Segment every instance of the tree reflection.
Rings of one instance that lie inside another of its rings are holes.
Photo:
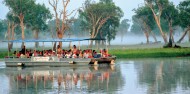
[[[134,64],[137,71],[138,79],[140,85],[145,85],[149,88],[147,88],[147,92],[148,94],[167,93],[172,92],[170,91],[175,90],[180,87],[180,88],[184,88],[182,89],[187,90],[190,86],[190,65],[189,61],[190,61],[187,57],[187,59],[175,59],[173,58],[169,59],[165,59],[161,58],[163,59],[154,59],[142,60],[140,61],[136,60]]]
[[[110,92],[117,91],[114,89],[121,88],[120,82],[121,84],[123,80],[116,78],[121,75],[120,71],[116,71],[115,67],[113,66],[102,66],[100,67],[94,67],[74,68],[53,68],[55,69],[49,68],[45,69],[41,68],[27,68],[23,70],[16,71],[12,70],[5,70],[6,74],[9,79],[10,87],[9,91],[16,93],[21,93],[19,92],[26,93],[34,92],[47,93],[69,93],[73,92],[78,93],[79,91],[82,92],[90,93],[103,92]]]

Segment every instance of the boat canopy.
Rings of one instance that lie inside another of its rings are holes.
[[[22,42],[70,42],[79,41],[92,40],[107,40],[104,38],[65,38],[61,39],[36,39],[24,40],[20,39],[22,40],[5,40],[1,42],[17,42],[15,43]]]

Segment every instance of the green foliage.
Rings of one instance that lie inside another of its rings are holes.
[[[137,18],[142,21],[139,21],[142,25],[144,21],[148,26],[149,26],[151,30],[155,29],[155,24],[156,26],[155,22],[151,9],[147,6],[144,6],[140,7],[134,10],[136,14],[136,16],[135,14],[136,18]]]
[[[190,3],[190,0],[186,0],[181,2],[180,3],[178,6],[178,8],[180,12],[179,11],[180,25],[181,27],[186,28],[189,26],[190,26],[190,5],[189,7]]]
[[[0,18],[0,39],[2,39],[6,36],[4,36],[7,30],[7,21],[5,20],[1,20]]]
[[[19,24],[20,22],[18,17],[14,15],[15,14],[11,11],[9,11],[6,16],[7,20],[15,24]]]
[[[48,8],[47,9],[43,3],[43,5],[37,4],[35,5],[34,5],[32,10],[31,11],[30,15],[27,15],[27,23],[33,28],[31,29],[36,29],[43,30],[47,29],[47,23],[46,25],[47,22],[46,21],[52,17],[50,12]]]
[[[116,30],[119,25],[120,20],[123,15],[123,13],[121,9],[114,4],[112,0],[102,0],[98,3],[92,2],[90,0],[86,0],[85,3],[84,9],[79,11],[79,17],[81,20],[81,29],[85,31],[90,31],[91,36],[93,31],[93,26],[95,26],[95,29],[98,29],[98,27],[101,23],[101,21],[102,21],[108,17],[109,17],[103,25],[98,32],[98,35],[96,37],[106,38],[107,37],[109,41],[112,39],[114,39],[117,31]]]
[[[173,25],[178,25],[179,14],[178,11],[175,6],[172,2],[170,2],[163,11],[162,16],[163,18],[169,21],[170,20],[174,21],[173,22]]]
[[[31,10],[33,9],[35,2],[35,0],[4,0],[5,5],[9,7],[11,12],[16,16],[18,17],[20,14],[25,15],[30,15],[31,14]],[[24,20],[24,24],[25,23],[28,21]],[[26,17],[28,16],[23,16]]]
[[[83,37],[87,35],[85,33],[87,32],[83,31],[82,32],[81,25],[81,20],[82,19],[78,18],[77,19],[71,18],[72,19],[75,21],[71,24],[72,25],[68,27],[70,27],[69,32],[70,33],[73,35],[74,35],[78,37],[82,36],[80,37],[84,36]]]
[[[128,32],[129,26],[130,28],[129,19],[123,19],[120,24],[118,28],[119,33],[123,34],[124,33]]]
[[[155,12],[158,13],[159,9],[158,6],[162,7],[162,14],[160,19],[161,25],[162,28],[164,32],[168,32],[169,31],[169,27],[168,25],[169,21],[172,22],[173,27],[179,25],[179,16],[178,11],[173,3],[168,1],[169,0],[158,0],[158,2],[157,2],[154,0],[145,0],[152,4]],[[144,21],[150,28],[150,29],[154,31],[156,35],[160,34],[159,31],[158,27],[156,25],[155,20],[153,14],[151,10],[148,6],[149,5],[145,5],[145,6],[140,7],[136,9],[134,9],[135,13],[135,14],[132,19],[133,20],[133,24],[131,30],[133,32],[142,34],[140,33],[142,33],[141,28],[144,28],[143,23]]]
[[[7,15],[7,17],[8,21],[15,24],[16,25],[15,32],[17,36],[16,37],[16,38],[20,38],[21,37],[20,33],[21,34],[20,22],[19,17],[21,14],[24,16],[24,24],[26,28],[25,29],[26,34],[27,38],[31,38],[32,36],[30,35],[33,35],[31,31],[34,30],[38,30],[45,31],[43,30],[47,29],[47,20],[50,19],[51,19],[51,14],[48,8],[47,9],[43,3],[43,5],[35,3],[35,0],[4,0],[5,5],[9,7],[10,9],[10,10]],[[33,30],[30,30],[31,29]]]
[[[130,31],[135,34],[142,35],[143,34],[142,27],[141,29],[142,25],[143,24],[139,23],[139,19],[134,15],[132,17],[132,23],[133,23],[131,27]]]

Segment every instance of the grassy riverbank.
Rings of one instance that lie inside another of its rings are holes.
[[[165,57],[185,57],[190,56],[190,48],[149,48],[147,49],[115,49],[109,50],[109,53],[118,57],[119,58],[150,58]]]
[[[117,58],[149,58],[166,57],[185,57],[189,56],[190,58],[190,43],[184,43],[178,44],[183,48],[163,48],[163,45],[165,44],[159,43],[155,44],[144,44],[128,45],[114,45],[108,46],[109,50],[109,54],[111,54],[117,56]],[[6,48],[0,48],[0,58],[5,58],[3,57],[8,56],[8,53]],[[84,49],[88,49],[88,46],[86,45],[81,45],[81,49],[84,50]],[[10,57],[11,56],[14,50],[17,50],[15,49],[12,49],[12,53],[10,53]],[[69,49],[68,46],[67,47],[63,47],[63,49]],[[51,47],[47,47],[44,49],[51,49]],[[40,50],[42,50],[42,47],[41,47],[37,49]],[[101,47],[99,48],[105,48],[105,46]],[[32,48],[27,48],[30,49],[34,49]],[[16,49],[18,50],[22,50],[20,49]],[[97,46],[92,46],[95,47]],[[95,49],[97,48],[92,48]]]
[[[117,56],[117,58],[150,58],[165,57],[185,57],[190,56],[190,48],[151,48],[135,49],[123,49],[119,48],[121,49],[111,49],[109,50],[109,54],[111,54]],[[1,51],[0,56],[0,58],[3,58],[8,55],[7,51]],[[10,53],[10,57],[12,54],[13,53]]]

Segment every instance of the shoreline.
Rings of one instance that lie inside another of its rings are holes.
[[[114,55],[118,58],[124,59],[127,58],[149,58],[170,57],[190,57],[190,43],[186,43],[176,44],[179,45],[183,48],[163,48],[163,45],[165,44],[159,43],[154,43],[152,44],[144,44],[128,45],[114,45],[108,46],[108,48],[109,54]],[[8,55],[8,54],[7,50],[0,48],[0,61],[3,60],[4,57]],[[87,49],[87,48],[86,44],[85,46],[81,46],[81,49]],[[10,54],[11,56],[12,52],[13,54],[14,48]],[[38,48],[41,49],[43,48]],[[91,48],[94,49],[96,48]],[[48,49],[47,47],[46,49]],[[97,51],[98,53],[98,50]]]

